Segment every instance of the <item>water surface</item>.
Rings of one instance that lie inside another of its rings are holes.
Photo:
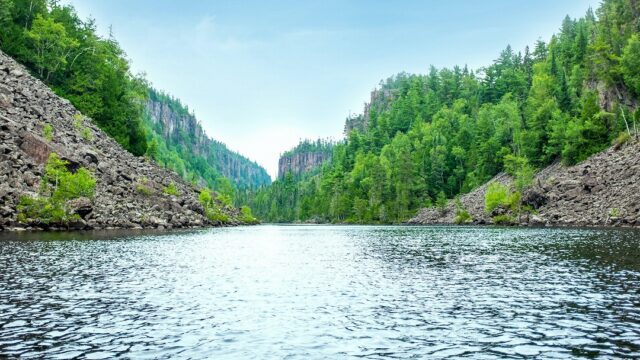
[[[166,233],[0,234],[0,357],[50,358],[196,358],[279,359],[468,357],[472,358],[573,357],[640,357],[640,232],[626,230],[514,229],[455,227],[281,226],[260,226]]]

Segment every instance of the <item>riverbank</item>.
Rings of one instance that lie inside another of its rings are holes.
[[[567,167],[557,163],[545,168],[537,173],[531,186],[522,193],[522,204],[533,209],[517,219],[515,225],[527,226],[586,227],[640,227],[640,144],[631,140],[622,146],[614,146],[574,166]],[[456,213],[462,208],[468,212],[471,217],[470,223],[480,225],[493,223],[492,217],[485,212],[485,194],[490,183],[497,182],[510,187],[513,181],[512,177],[504,173],[498,175],[488,183],[460,197],[458,204],[451,200],[444,209],[430,208],[423,209],[407,223],[414,224],[456,224]]]
[[[0,51],[0,231],[59,229],[88,230],[97,229],[139,229],[150,228],[161,229],[186,228],[242,224],[240,210],[213,199],[209,202],[211,209],[205,209],[199,200],[200,190],[195,186],[185,182],[176,174],[159,166],[143,157],[134,157],[64,99],[59,97],[43,83],[33,76],[21,65]],[[35,219],[21,219],[18,208],[22,198],[26,196],[34,198],[41,196],[41,183],[49,156],[54,153],[67,163],[67,169],[72,173],[84,167],[95,180],[94,197],[80,197],[64,204],[64,209],[74,216],[72,220],[64,223],[49,223]],[[215,216],[210,216],[212,208]]]

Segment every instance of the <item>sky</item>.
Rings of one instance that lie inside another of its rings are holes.
[[[144,72],[153,86],[174,95],[194,111],[208,135],[264,166],[272,177],[276,176],[279,155],[297,144],[301,139],[342,138],[345,117],[352,113],[361,113],[370,93],[380,81],[400,72],[426,73],[430,65],[446,67],[467,65],[475,69],[490,64],[508,44],[518,51],[540,39],[547,41],[558,30],[565,15],[580,17],[590,7],[597,8],[598,0],[546,0],[526,1],[504,0],[453,0],[441,1],[413,0],[386,1],[380,0],[267,1],[137,0],[65,0],[75,7],[82,18],[94,17],[100,34],[107,35],[110,28],[132,62],[133,72]]]

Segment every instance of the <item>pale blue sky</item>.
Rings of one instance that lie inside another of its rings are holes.
[[[553,0],[521,1],[515,0],[379,1],[332,0],[314,1],[82,0],[66,0],[76,7],[81,16],[95,18],[101,33],[107,34],[109,26],[133,63],[134,71],[144,71],[155,87],[168,91],[194,110],[208,134],[263,165],[272,176],[276,174],[279,154],[295,145],[302,138],[341,137],[345,117],[350,113],[360,113],[370,92],[381,80],[401,71],[424,73],[431,64],[438,67],[468,64],[472,68],[488,65],[508,43],[517,51],[541,38],[546,41],[559,27],[564,16],[581,17],[589,6],[597,8],[597,0]]]

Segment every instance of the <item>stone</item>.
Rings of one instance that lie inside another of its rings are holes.
[[[84,220],[93,210],[93,205],[90,199],[84,197],[71,200],[66,204],[69,206],[71,212],[79,215]]]

